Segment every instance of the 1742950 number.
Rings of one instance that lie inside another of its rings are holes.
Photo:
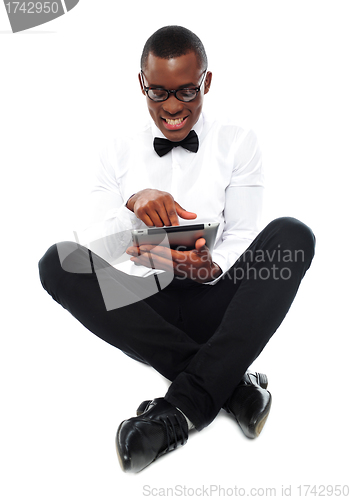
[[[6,7],[9,14],[14,13],[19,13],[28,14],[35,13],[39,14],[40,13],[44,13],[48,14],[51,13],[55,14],[59,11],[59,6],[57,2],[50,2],[46,1],[42,2],[25,2],[12,1],[5,3]]]
[[[350,490],[348,485],[301,485],[297,487],[300,497],[303,496],[308,497],[306,496],[328,497],[332,496],[333,498],[341,496],[349,496]]]

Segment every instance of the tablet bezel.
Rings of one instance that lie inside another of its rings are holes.
[[[150,245],[158,245],[169,246],[173,249],[184,250],[189,250],[194,249],[196,240],[202,237],[206,239],[206,245],[212,254],[219,225],[219,222],[211,222],[207,223],[199,223],[186,225],[174,226],[152,227],[141,229],[132,230],[133,246]],[[166,239],[161,236],[163,235],[168,237],[168,241],[163,241]]]

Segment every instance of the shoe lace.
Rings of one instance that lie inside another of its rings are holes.
[[[177,448],[178,444],[178,440],[176,431],[176,427],[173,421],[169,416],[160,419],[164,427],[167,440],[167,447],[165,453],[169,452],[171,445],[174,445],[174,449],[173,447],[172,450]],[[181,438],[181,445],[184,445],[186,441],[186,437],[185,435],[180,421],[178,415],[174,414],[173,416],[176,423],[180,430]]]

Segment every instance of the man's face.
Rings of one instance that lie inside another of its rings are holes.
[[[174,94],[170,94],[169,98],[165,101],[161,102],[155,102],[147,97],[147,103],[150,114],[156,125],[165,136],[172,141],[180,141],[185,138],[198,120],[203,106],[203,97],[209,90],[212,76],[211,72],[207,72],[207,74],[199,92],[194,100],[189,102],[184,102],[177,99]],[[149,54],[146,65],[143,71],[144,85],[147,87],[163,88],[169,90],[177,90],[183,88],[195,88],[199,86],[204,75],[203,70],[199,65],[194,51],[187,54],[173,59],[165,59],[156,57],[151,53]],[[141,76],[139,73],[139,81],[144,95],[146,95],[142,83]]]

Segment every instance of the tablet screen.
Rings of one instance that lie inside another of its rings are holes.
[[[206,244],[211,252],[213,249],[219,223],[215,222],[210,223],[175,226],[154,227],[132,231],[134,245],[139,246],[143,244],[168,246],[171,248],[181,250],[189,250],[194,249],[196,240],[202,237],[206,239]]]

